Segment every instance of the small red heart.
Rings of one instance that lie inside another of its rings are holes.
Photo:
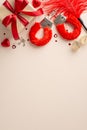
[[[41,4],[42,3],[38,0],[33,0],[32,3],[32,4],[34,7],[35,8],[39,7]]]
[[[9,47],[10,46],[10,42],[9,39],[5,38],[7,39],[3,39],[5,40],[0,44],[4,47]]]

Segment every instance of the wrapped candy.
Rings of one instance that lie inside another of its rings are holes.
[[[82,46],[87,44],[87,36],[83,36],[78,40],[80,41],[74,41],[71,47],[72,51],[76,52],[77,51],[82,47]]]

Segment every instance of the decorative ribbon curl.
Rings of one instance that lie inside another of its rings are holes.
[[[66,22],[69,23],[74,26],[74,30],[71,32],[66,31],[64,24],[65,23],[61,24],[57,24],[56,26],[57,30],[63,38],[68,40],[72,40],[76,38],[80,35],[81,31],[81,28],[82,26],[79,21],[76,17],[70,14],[70,15],[67,16]]]
[[[52,31],[49,27],[45,27],[43,28],[44,34],[42,38],[40,39],[36,37],[36,34],[42,27],[40,23],[35,23],[31,28],[30,33],[29,31],[29,35],[31,43],[37,46],[44,46],[45,45],[51,40],[52,36]]]
[[[31,12],[27,11],[23,11],[23,9],[27,6],[29,2],[26,0],[15,0],[15,4],[14,9],[9,2],[9,1],[6,0],[3,4],[8,10],[12,12],[13,13],[9,15],[4,18],[2,22],[6,27],[10,24],[11,24],[11,28],[13,36],[15,40],[19,39],[19,36],[17,26],[17,17],[19,19],[21,23],[25,26],[29,23],[25,18],[20,15],[20,14],[24,14],[30,16],[38,16],[43,14],[43,10],[41,8],[36,11]]]

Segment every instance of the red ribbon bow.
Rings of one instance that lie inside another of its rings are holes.
[[[41,8],[36,11],[31,12],[27,11],[23,11],[23,9],[27,6],[29,2],[26,0],[15,0],[15,4],[14,9],[9,2],[9,1],[6,0],[3,4],[8,10],[12,12],[13,13],[9,15],[4,18],[2,22],[6,27],[10,24],[11,24],[11,28],[13,36],[15,40],[19,39],[19,36],[17,26],[17,17],[19,19],[21,23],[25,26],[29,23],[25,18],[20,15],[21,14],[23,14],[31,16],[38,16],[42,14],[43,14],[43,10]]]

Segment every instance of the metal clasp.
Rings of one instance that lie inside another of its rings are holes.
[[[52,22],[46,18],[45,18],[41,21],[41,25],[44,29],[44,27],[50,27],[51,29],[52,25]]]
[[[55,24],[61,24],[65,22],[66,21],[66,17],[64,17],[64,16],[60,14],[61,15],[58,15],[54,21]]]

